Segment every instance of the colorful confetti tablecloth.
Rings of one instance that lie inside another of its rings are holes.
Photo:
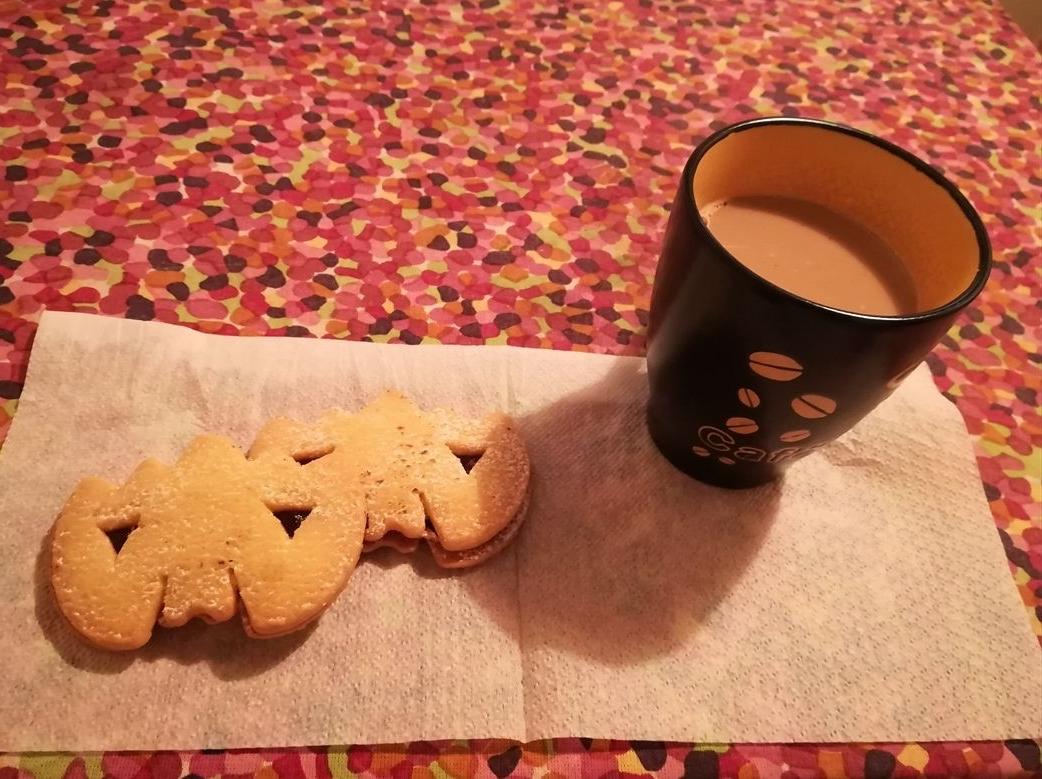
[[[927,158],[958,183],[986,218],[997,262],[987,290],[928,360],[940,388],[959,408],[975,441],[986,494],[1030,623],[1042,637],[1042,280],[1039,153],[1042,70],[1039,54],[1000,9],[986,1],[718,0],[422,0],[405,4],[343,0],[8,2],[0,3],[0,439],[15,414],[38,317],[45,308],[182,323],[208,332],[432,343],[492,343],[640,355],[659,240],[682,165],[696,141],[724,123],[759,114],[803,115],[844,121],[884,136]],[[776,746],[633,743],[570,738],[526,745],[481,741],[397,746],[182,753],[0,756],[0,779],[28,776],[171,778],[182,774],[272,777],[676,776],[792,777],[1039,776],[1040,742]]]

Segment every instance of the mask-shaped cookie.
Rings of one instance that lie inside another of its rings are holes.
[[[449,568],[476,565],[504,547],[519,529],[527,507],[530,467],[525,445],[509,417],[495,413],[475,422],[446,411],[424,413],[403,397],[388,392],[355,414],[338,411],[329,412],[312,426],[286,419],[274,419],[259,433],[248,454],[253,459],[279,454],[315,465],[336,454],[356,475],[364,490],[367,521],[365,534],[366,550],[385,544],[410,552],[421,539],[427,541],[438,564]]]
[[[360,555],[365,524],[362,496],[355,484],[340,480],[347,467],[336,454],[303,468],[289,457],[272,454],[247,461],[230,440],[206,435],[194,440],[172,468],[151,459],[140,465],[121,488],[94,477],[81,482],[56,520],[52,544],[52,581],[60,608],[73,627],[92,643],[110,649],[134,649],[148,642],[155,622],[168,627],[182,625],[195,616],[214,623],[231,619],[241,598],[244,627],[254,637],[271,637],[297,630],[319,616],[341,592]],[[118,551],[108,534],[130,531]]]

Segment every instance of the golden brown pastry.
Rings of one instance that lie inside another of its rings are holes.
[[[527,506],[530,470],[526,448],[510,417],[495,413],[474,421],[448,411],[423,412],[401,395],[386,393],[355,414],[331,411],[312,426],[286,419],[275,419],[261,430],[249,452],[251,458],[279,453],[303,462],[320,462],[332,453],[344,456],[363,487],[367,519],[365,550],[389,545],[410,552],[422,538],[440,565],[451,568],[474,566],[502,549],[520,528]]]
[[[321,615],[344,587],[361,551],[365,517],[361,494],[354,483],[337,478],[343,471],[336,456],[302,467],[289,457],[273,454],[248,461],[230,441],[214,435],[196,438],[172,468],[150,459],[138,467],[122,488],[92,477],[80,483],[56,521],[52,544],[52,582],[61,611],[76,630],[91,643],[110,649],[135,649],[149,641],[155,621],[166,627],[181,626],[195,616],[215,624],[233,617],[241,598],[244,627],[254,637],[273,637],[299,629]],[[106,531],[130,531],[117,552]]]
[[[181,626],[196,616],[212,624],[230,619],[239,609],[248,635],[268,638],[298,630],[322,614],[344,587],[362,551],[385,545],[411,553],[423,539],[439,565],[450,569],[476,565],[502,549],[519,530],[527,508],[530,470],[525,445],[507,416],[495,414],[475,422],[446,411],[424,413],[400,395],[386,394],[355,414],[333,411],[311,426],[284,419],[272,420],[258,435],[247,457],[227,439],[213,435],[196,437],[172,468],[152,459],[141,464],[121,488],[98,478],[83,479],[57,518],[52,538],[52,582],[60,609],[77,632],[93,644],[110,649],[134,649],[148,642],[156,622],[166,627]]]

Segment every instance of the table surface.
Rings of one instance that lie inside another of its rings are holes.
[[[783,113],[844,121],[884,136],[923,156],[951,176],[980,210],[989,228],[997,261],[987,289],[928,359],[938,386],[961,410],[974,440],[987,497],[1031,626],[1042,637],[1042,282],[1039,149],[1042,79],[1039,54],[998,8],[984,1],[745,2],[420,0],[401,10],[359,0],[193,3],[186,1],[60,3],[0,3],[0,440],[15,413],[39,313],[46,308],[182,323],[208,332],[333,337],[409,343],[495,343],[640,355],[657,249],[680,169],[693,145],[714,128],[747,116]],[[787,746],[660,744],[563,739],[521,746],[493,741],[253,752],[0,756],[0,775],[172,777],[180,773],[299,776],[590,776],[638,774],[741,777],[1028,776],[1040,771],[1039,742]]]

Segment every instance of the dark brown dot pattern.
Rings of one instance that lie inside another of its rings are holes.
[[[399,7],[343,1],[274,3],[100,0],[89,4],[9,3],[0,12],[0,439],[4,435],[21,392],[36,322],[45,307],[185,324],[207,332],[333,337],[411,343],[498,343],[638,355],[643,352],[651,278],[680,169],[696,140],[723,124],[758,114],[806,115],[845,121],[887,137],[938,165],[963,188],[987,221],[997,263],[988,289],[928,361],[939,386],[959,406],[975,439],[987,496],[1034,628],[1042,635],[1042,487],[1037,467],[1042,438],[1036,377],[1042,363],[1041,228],[1037,218],[1040,69],[1036,50],[993,5],[981,2],[836,4],[791,0],[781,15],[767,2],[668,3],[656,0],[516,4],[507,0],[422,0]],[[518,747],[492,742],[341,750],[103,755],[103,771],[115,777],[237,774],[324,775],[328,761],[365,777],[441,773],[457,776],[611,775],[648,769],[670,777],[778,773],[843,775],[1038,773],[1036,742],[820,747],[712,747],[563,739]],[[47,770],[80,775],[82,758],[67,754]],[[7,762],[33,773],[38,763],[12,755]]]

